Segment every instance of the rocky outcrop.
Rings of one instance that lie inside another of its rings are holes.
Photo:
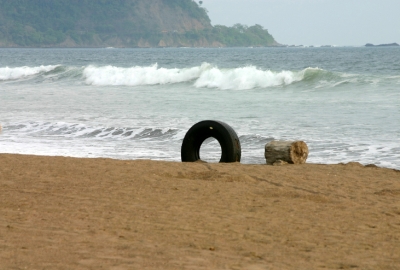
[[[400,46],[398,43],[382,44],[376,45],[369,43],[368,43],[364,46],[367,47],[391,47]]]

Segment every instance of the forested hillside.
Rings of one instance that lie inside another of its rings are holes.
[[[265,46],[277,44],[271,35],[259,25],[249,27],[238,24],[233,27],[219,26],[212,26],[206,11],[197,2],[190,0],[0,0],[0,47],[105,47],[109,46],[122,47],[156,47],[179,46]]]

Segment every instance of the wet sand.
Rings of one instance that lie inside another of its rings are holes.
[[[184,163],[141,160],[129,161],[106,159],[87,159],[0,154],[0,269],[400,269],[400,171],[363,165],[355,163],[332,165],[307,164],[278,166],[230,164]]]

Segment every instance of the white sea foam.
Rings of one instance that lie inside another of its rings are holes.
[[[57,65],[48,65],[44,66],[42,65],[40,66],[34,67],[30,67],[26,66],[10,68],[11,67],[6,67],[0,68],[0,81],[14,80],[34,75],[44,72],[48,72],[58,67]]]
[[[159,128],[155,127],[143,128],[117,127],[93,126],[88,126],[80,123],[52,122],[30,122],[26,123],[15,123],[7,127],[7,134],[21,133],[36,137],[41,136],[45,137],[72,138],[90,138],[103,140],[107,139],[120,140],[127,140],[131,139],[140,140],[148,140],[157,139],[159,140],[170,139],[176,136],[179,132],[179,130],[171,128]]]
[[[163,68],[159,68],[157,64],[151,66],[145,67],[138,66],[127,68],[108,66],[101,67],[89,66],[84,69],[83,73],[86,83],[90,85],[99,85],[103,86],[110,85],[122,85],[131,86],[181,83],[194,81],[194,86],[198,88],[212,88],[238,90],[242,90],[275,86],[287,85],[303,79],[307,69],[297,72],[288,71],[274,72],[270,70],[262,70],[252,66],[230,69],[221,69],[204,62],[201,66],[180,69],[176,68],[171,69]]]
[[[86,83],[92,85],[125,85],[130,86],[166,84],[186,82],[198,78],[202,71],[208,67],[208,64],[204,64],[199,67],[196,67],[180,69],[174,68],[175,69],[159,68],[157,64],[146,67],[137,66],[128,68],[117,67],[113,66],[107,66],[101,67],[89,66],[84,69],[83,74],[86,79]]]
[[[59,121],[61,122],[28,122],[8,123],[4,124],[4,130],[0,137],[0,153],[40,154],[49,155],[61,155],[87,157],[108,157],[121,159],[130,158],[144,158],[174,160],[179,160],[179,151],[183,138],[186,133],[186,128],[175,128],[163,126],[135,127],[106,126],[102,125],[88,125],[81,123],[70,123]],[[366,164],[374,164],[385,167],[394,168],[399,168],[399,146],[397,141],[380,142],[363,139],[346,137],[346,142],[340,138],[334,139],[328,134],[328,139],[311,139],[307,140],[310,150],[309,163],[334,163],[356,161]],[[242,148],[243,163],[263,163],[263,150],[266,143],[275,138],[283,138],[282,134],[287,132],[287,127],[264,136],[251,132],[246,134],[247,128],[238,128],[237,131],[240,136]],[[210,161],[218,160],[220,153],[216,143],[210,145],[206,143],[202,152]],[[311,132],[304,138],[310,138],[314,136]],[[235,126],[241,127],[238,123],[233,122]]]
[[[220,68],[208,63],[203,63],[202,65],[194,67],[182,68],[161,68],[156,64],[149,66],[138,66],[125,68],[113,66],[88,66],[83,69],[83,74],[86,84],[90,85],[109,86],[131,86],[154,85],[160,85],[182,83],[190,83],[197,88],[212,88],[224,90],[246,90],[288,85],[301,81],[308,82],[314,84],[313,88],[337,87],[348,83],[352,84],[365,83],[374,85],[379,84],[382,78],[365,78],[361,75],[326,71],[317,67],[309,67],[299,71],[284,70],[280,71],[274,71],[267,69],[261,69],[255,66],[251,66],[232,68]]]
[[[253,66],[248,66],[248,67],[229,69],[221,69],[214,67],[204,71],[196,81],[194,85],[196,87],[218,88],[219,89],[244,90],[258,88],[262,88],[274,86],[287,85],[300,80],[304,77],[304,72],[297,72],[287,71],[275,72],[268,70],[260,70]]]

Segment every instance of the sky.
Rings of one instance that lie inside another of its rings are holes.
[[[278,43],[288,45],[314,45],[361,46],[367,43],[382,44],[396,42],[400,44],[400,0],[203,0],[202,7],[207,9],[212,25],[222,25],[231,26],[237,23],[248,25],[259,24],[269,31]]]

